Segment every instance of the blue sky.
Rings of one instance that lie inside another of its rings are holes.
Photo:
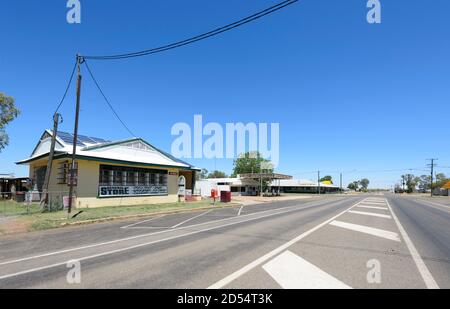
[[[137,135],[168,151],[175,137],[170,134],[171,126],[179,121],[193,124],[193,114],[202,114],[205,122],[280,123],[280,164],[277,170],[300,178],[315,178],[313,171],[320,170],[338,179],[339,171],[344,171],[344,183],[363,177],[371,179],[371,187],[391,187],[399,178],[401,171],[385,172],[394,169],[419,168],[412,173],[425,174],[426,158],[438,157],[442,172],[450,172],[450,150],[449,136],[450,68],[450,1],[401,0],[393,1],[382,0],[382,24],[372,26],[366,22],[366,0],[304,0],[260,20],[211,39],[164,53],[124,61],[90,62],[90,66],[121,117]],[[66,22],[66,1],[11,1],[1,0],[0,11],[5,12],[0,20],[0,31],[3,43],[0,49],[0,90],[14,97],[22,112],[21,116],[7,127],[12,142],[0,155],[0,173],[14,172],[18,175],[27,175],[27,167],[16,166],[14,162],[28,156],[44,129],[52,127],[52,115],[62,95],[77,52],[84,54],[112,54],[146,49],[175,41],[213,29],[260,10],[277,2],[261,0],[194,1],[143,1],[81,0],[82,10],[81,25],[71,25]],[[79,133],[115,140],[130,137],[107,107],[84,70]],[[73,130],[75,87],[74,83],[61,110],[64,120],[60,130]],[[205,160],[188,160],[200,167],[232,171],[232,160]]]

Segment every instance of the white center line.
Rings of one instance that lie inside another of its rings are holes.
[[[200,217],[207,214],[208,213],[209,213],[215,209],[211,209],[211,210],[205,212],[193,217],[179,223],[171,227],[171,228],[175,228],[181,226],[183,224],[188,222],[192,220]]]
[[[416,248],[398,219],[388,201],[386,199],[386,202],[399,229],[401,234],[404,239],[406,244],[421,275],[428,289],[439,289],[439,287],[417,250]]]
[[[348,211],[348,213],[352,213],[355,214],[371,216],[383,218],[390,219],[392,219],[393,218],[389,215],[374,213],[370,212],[356,211],[350,210],[352,211]]]
[[[400,238],[398,234],[394,232],[384,230],[366,226],[362,225],[354,224],[335,220],[330,223],[330,225],[346,229],[360,232],[374,236],[375,236],[391,240],[400,242]]]

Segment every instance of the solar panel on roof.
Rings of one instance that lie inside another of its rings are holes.
[[[99,144],[111,142],[107,140],[101,138],[85,136],[86,135],[78,135],[77,145],[80,146],[86,146],[85,142],[86,143],[91,144]],[[73,145],[73,134],[66,132],[57,131],[57,136],[65,143],[71,145]]]
[[[78,135],[78,138],[80,142],[85,143],[96,144],[97,142],[91,138],[87,136],[82,135]]]
[[[71,145],[73,145],[73,135],[69,133],[65,132],[57,132],[57,136],[65,143]],[[77,140],[77,146],[86,146],[79,140]]]

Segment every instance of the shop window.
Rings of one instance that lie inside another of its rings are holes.
[[[140,168],[124,167],[118,166],[100,165],[99,178],[99,184],[102,186],[114,185],[117,186],[152,186],[156,185],[161,186],[167,186],[167,170],[146,169]]]
[[[57,183],[60,184],[68,184],[69,182],[71,166],[71,162],[67,161],[63,161],[58,163],[57,168]],[[75,181],[76,179],[78,169],[78,165],[76,161],[75,164]]]

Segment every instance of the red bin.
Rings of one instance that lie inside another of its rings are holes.
[[[221,191],[221,202],[226,203],[232,202],[231,201],[231,192],[229,191]]]

